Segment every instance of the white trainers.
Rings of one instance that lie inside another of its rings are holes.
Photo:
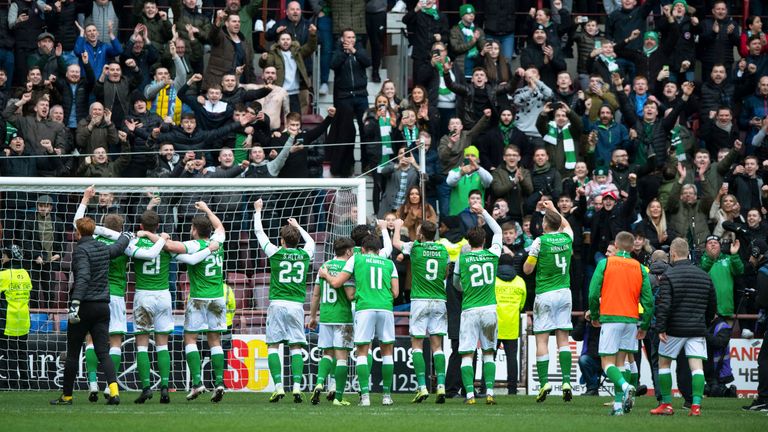
[[[329,87],[327,83],[322,83],[319,89],[319,95],[323,96],[327,95],[329,91]]]
[[[742,329],[741,336],[741,338],[746,339],[751,339],[754,337],[754,333],[750,330],[745,328],[746,329]]]
[[[390,394],[384,394],[383,397],[382,401],[382,405],[386,406],[390,406],[394,403],[392,398]]]
[[[190,401],[195,399],[207,391],[204,385],[201,385],[197,387],[193,387],[186,397],[187,400]]]
[[[362,394],[360,398],[359,406],[363,406],[366,407],[370,406],[370,395],[368,394]]]
[[[404,13],[407,11],[407,7],[404,1],[400,0],[398,0],[394,7],[391,10],[391,12],[398,13]]]

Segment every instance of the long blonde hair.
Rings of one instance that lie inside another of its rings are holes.
[[[663,205],[661,203],[658,199],[654,198],[649,203],[646,209],[646,214],[648,218],[651,223],[656,229],[659,240],[664,236],[664,234],[667,230],[667,225],[666,218]],[[658,225],[654,221],[650,213],[650,205],[654,203],[654,202],[659,204],[661,211]]]

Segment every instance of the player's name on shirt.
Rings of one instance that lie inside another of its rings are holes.
[[[555,253],[569,251],[572,249],[570,243],[561,246],[549,244],[549,251],[553,253]]]
[[[301,253],[297,252],[286,252],[281,255],[281,260],[286,261],[290,261],[294,260],[297,261],[301,261],[303,260],[307,257],[306,252],[302,251]],[[287,249],[283,249],[284,252]]]
[[[488,259],[488,257],[484,255],[469,254],[465,254],[464,257],[464,262],[486,262]],[[469,251],[472,252],[481,252],[479,251]]]
[[[444,251],[438,250],[434,250],[422,249],[421,254],[426,257],[431,257],[442,258],[444,254]]]

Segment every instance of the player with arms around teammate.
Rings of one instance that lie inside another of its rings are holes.
[[[454,287],[463,292],[459,339],[459,352],[462,357],[461,364],[462,381],[466,391],[466,404],[476,405],[473,386],[475,373],[472,364],[474,355],[479,341],[483,356],[483,371],[487,390],[486,405],[496,405],[493,392],[496,370],[494,355],[497,342],[497,333],[498,319],[496,307],[495,284],[498,261],[502,251],[502,229],[489,213],[478,202],[470,206],[470,211],[477,215],[481,215],[493,233],[491,247],[487,250],[483,248],[486,237],[484,228],[480,227],[471,228],[466,235],[471,250],[461,252],[453,277]]]
[[[215,389],[211,401],[218,402],[222,400],[225,389],[223,379],[225,359],[221,343],[221,333],[226,332],[226,300],[222,290],[223,278],[223,250],[219,247],[226,240],[225,229],[221,221],[209,208],[205,202],[200,201],[195,203],[195,207],[206,215],[197,215],[192,218],[191,234],[192,240],[181,242],[170,240],[166,242],[165,250],[176,255],[177,261],[187,264],[187,272],[190,283],[190,292],[185,313],[184,338],[186,359],[192,381],[191,391],[186,396],[187,400],[193,400],[206,392],[206,388],[202,382],[200,354],[197,345],[198,332],[206,333],[215,379]]]
[[[562,383],[563,399],[567,402],[572,399],[572,388],[570,383],[571,365],[572,357],[568,342],[569,333],[572,329],[571,313],[572,303],[569,268],[572,253],[573,233],[567,220],[556,209],[550,200],[544,202],[545,212],[543,223],[544,234],[534,240],[523,268],[525,274],[531,274],[536,268],[536,295],[533,311],[533,329],[536,339],[537,372],[541,386],[536,401],[542,403],[553,389],[548,382],[549,355],[548,348],[549,336],[554,330],[559,353],[558,357],[562,372]]]
[[[632,409],[635,388],[631,383],[627,383],[616,365],[623,364],[628,353],[636,353],[638,348],[638,339],[642,340],[649,327],[653,312],[654,301],[647,271],[641,264],[630,256],[634,242],[634,237],[631,233],[623,231],[618,233],[615,239],[616,254],[600,261],[597,265],[590,284],[589,293],[589,312],[593,327],[600,327],[599,352],[603,370],[615,387],[615,400],[611,415],[623,415]],[[644,308],[641,320],[638,303]],[[640,320],[640,330],[638,330],[638,320]]]
[[[361,394],[360,406],[370,406],[370,373],[367,356],[374,337],[379,339],[382,356],[383,405],[392,405],[393,401],[390,394],[393,381],[394,366],[393,355],[393,345],[395,340],[394,325],[393,302],[399,293],[398,275],[393,262],[387,258],[379,256],[381,245],[380,241],[375,235],[368,235],[362,240],[362,254],[355,254],[349,258],[341,272],[334,278],[326,268],[320,268],[318,276],[329,282],[331,286],[338,289],[354,276],[356,286],[355,290],[354,343],[357,348],[356,369],[359,381]]]
[[[306,281],[315,248],[315,242],[293,217],[288,219],[288,224],[280,229],[280,247],[273,245],[264,231],[261,219],[261,212],[264,203],[260,199],[254,202],[254,228],[257,239],[269,260],[271,270],[270,275],[269,306],[267,311],[266,340],[268,347],[268,366],[275,385],[275,390],[268,401],[277,402],[285,396],[282,380],[283,369],[278,351],[280,344],[287,343],[290,349],[293,386],[292,392],[295,403],[301,403],[303,399],[301,384],[304,366],[302,352],[302,347],[307,345],[304,329],[304,311],[303,306],[306,296]],[[306,244],[299,250],[298,245],[302,238]]]
[[[164,244],[169,237],[165,232],[158,236],[156,231],[160,222],[159,214],[152,210],[147,210],[140,216],[140,229],[137,233],[137,241],[135,245],[134,264],[136,293],[134,299],[135,338],[137,349],[137,368],[142,387],[142,393],[134,402],[140,404],[153,397],[150,382],[149,334],[154,332],[156,353],[160,379],[160,388],[161,392],[160,403],[166,404],[170,402],[168,386],[171,362],[168,347],[168,336],[174,329],[173,309],[169,286],[169,265],[172,255],[164,249],[153,256],[138,256],[139,253],[159,244]],[[211,254],[207,247],[197,252],[201,260]],[[184,262],[188,255],[182,255],[180,261]]]
[[[400,219],[396,219],[392,245],[411,257],[411,271],[412,277],[410,331],[413,354],[413,364],[419,387],[412,403],[420,403],[429,397],[426,385],[426,369],[423,354],[424,339],[428,337],[433,356],[437,381],[437,404],[445,403],[445,356],[443,350],[443,338],[447,333],[446,291],[445,284],[449,259],[448,251],[444,245],[436,242],[437,224],[425,220],[417,229],[417,241],[402,243],[400,237],[400,232],[404,222]]]
[[[333,288],[325,279],[317,277],[311,299],[309,329],[316,329],[318,323],[317,312],[320,311],[318,343],[318,347],[323,350],[324,355],[318,368],[317,384],[312,394],[311,401],[313,405],[319,403],[320,394],[326,379],[330,372],[334,368],[335,384],[341,388],[335,391],[329,387],[328,397],[333,400],[333,404],[337,406],[346,406],[351,404],[343,399],[343,394],[347,379],[349,354],[353,347],[353,318],[351,306],[351,301],[354,296],[354,284],[350,280],[340,289]],[[354,244],[351,238],[343,237],[334,240],[334,247],[335,257],[323,265],[332,276],[336,276],[343,268],[347,260],[351,257]]]
[[[123,337],[127,332],[127,326],[125,296],[127,284],[126,267],[128,257],[137,252],[139,257],[152,257],[161,251],[164,245],[164,241],[159,244],[138,252],[136,250],[137,239],[132,239],[124,253],[110,260],[108,275],[108,283],[110,295],[109,307],[110,311],[109,332],[110,346],[109,353],[115,369],[115,373],[119,374],[121,359],[121,349]],[[117,214],[109,213],[103,217],[104,226],[96,225],[93,237],[98,241],[109,246],[113,244],[118,240],[123,229],[123,218]],[[98,401],[98,391],[97,374],[98,362],[91,336],[86,336],[86,370],[90,387],[89,401],[94,402]],[[94,185],[86,188],[75,215],[73,225],[85,216],[89,202],[97,194]],[[109,399],[109,389],[105,388],[104,394],[105,398]]]

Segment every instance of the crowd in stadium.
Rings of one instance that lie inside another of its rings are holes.
[[[768,264],[768,85],[768,38],[762,28],[763,1],[629,0],[597,2],[562,0],[540,2],[504,0],[461,1],[313,0],[287,2],[279,15],[265,14],[261,0],[195,0],[76,1],[15,0],[0,9],[0,107],[2,111],[0,176],[307,178],[322,176],[325,162],[336,177],[353,176],[355,139],[361,142],[361,170],[374,178],[373,210],[394,229],[396,218],[404,220],[403,233],[413,240],[423,219],[439,224],[441,235],[457,243],[473,228],[487,225],[471,204],[481,202],[503,230],[503,252],[513,257],[514,272],[524,277],[529,295],[524,310],[532,310],[536,280],[522,271],[533,241],[542,234],[546,202],[552,200],[573,229],[573,253],[569,267],[574,310],[588,310],[588,286],[596,266],[612,250],[617,233],[627,230],[635,235],[631,256],[655,272],[663,273],[668,249],[677,237],[688,241],[691,261],[710,273],[717,295],[717,321],[709,328],[750,338],[765,336],[765,314],[754,302]],[[395,12],[406,26],[412,61],[412,84],[401,90],[379,73],[388,48],[385,30],[387,15]],[[26,231],[40,231],[42,249],[32,259],[38,272],[61,258],[52,248],[64,231],[50,215],[50,196],[36,201],[46,210]],[[312,107],[313,78],[319,76],[318,95],[333,95],[326,119],[303,124]],[[426,145],[426,175],[421,175],[418,146]],[[20,223],[4,220],[4,239]],[[369,82],[382,84],[370,105]],[[712,371],[715,384],[727,385],[729,378]],[[318,52],[319,71],[310,59]],[[407,288],[397,302],[408,302]],[[589,322],[576,319],[577,331]],[[746,3],[750,14],[740,17]]]

